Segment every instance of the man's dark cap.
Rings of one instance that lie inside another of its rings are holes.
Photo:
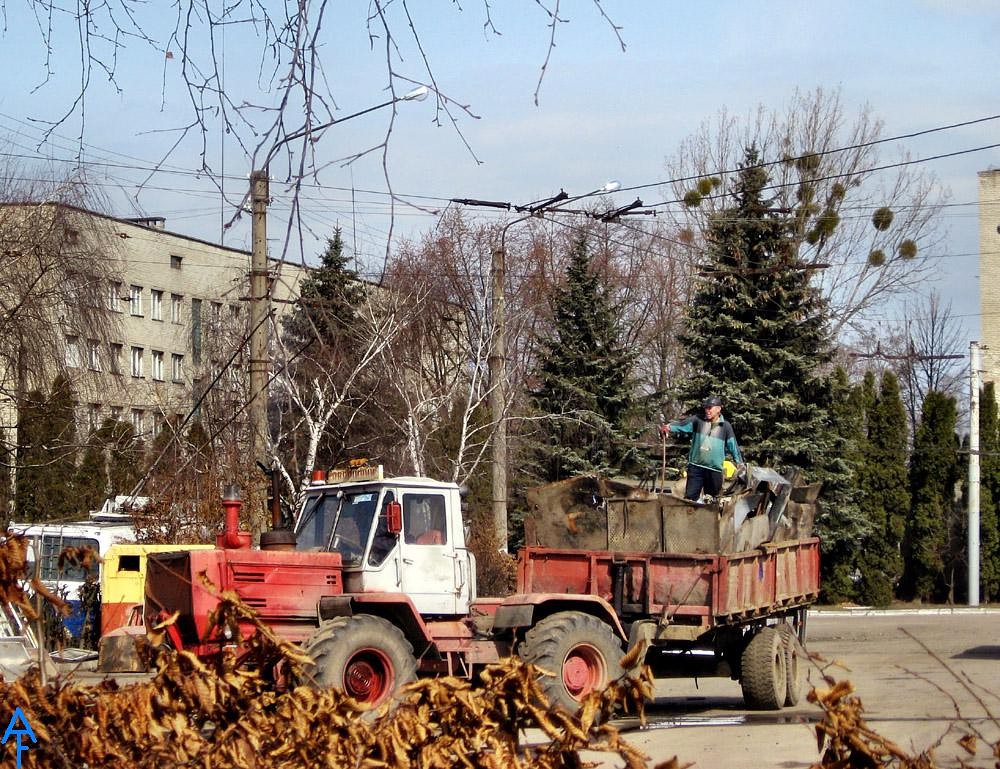
[[[701,404],[703,408],[707,408],[715,406],[721,407],[723,404],[721,397],[717,395],[713,395],[706,398]]]

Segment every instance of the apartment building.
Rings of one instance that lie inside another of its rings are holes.
[[[170,418],[183,418],[192,408],[197,394],[219,366],[224,333],[230,350],[248,333],[250,253],[168,231],[164,218],[117,218],[73,208],[71,219],[86,229],[86,238],[96,243],[90,247],[105,250],[111,268],[89,282],[84,275],[79,301],[99,308],[109,320],[101,333],[82,334],[69,324],[53,324],[60,336],[65,366],[77,399],[82,435],[109,417],[131,423],[137,435],[150,440]],[[305,271],[301,265],[272,261],[271,290],[276,316],[286,311],[296,297]],[[21,386],[44,388],[51,384],[37,371]],[[10,427],[12,403],[8,400],[4,422]],[[76,242],[75,232],[66,241]]]
[[[1000,382],[1000,169],[978,172],[979,190],[979,271],[981,330],[983,381]]]

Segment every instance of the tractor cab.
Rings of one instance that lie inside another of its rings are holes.
[[[342,556],[344,593],[405,592],[422,616],[467,614],[470,602],[475,599],[475,559],[466,546],[459,486],[419,477],[384,478],[380,468],[363,468],[364,474],[350,471],[314,480],[306,494],[296,522],[296,551],[336,551]]]

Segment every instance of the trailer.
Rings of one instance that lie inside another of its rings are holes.
[[[315,685],[340,687],[366,707],[376,708],[417,675],[456,675],[473,678],[483,666],[515,654],[554,674],[540,679],[554,706],[573,711],[586,695],[629,673],[620,666],[627,649],[642,643],[653,673],[665,675],[726,675],[740,681],[748,707],[777,708],[796,703],[801,691],[800,659],[807,608],[819,592],[819,544],[815,538],[763,542],[745,553],[661,552],[654,550],[529,546],[519,552],[515,595],[485,598],[477,596],[475,558],[467,546],[459,486],[418,477],[385,478],[380,471],[367,476],[317,479],[307,493],[293,531],[262,535],[261,550],[249,549],[249,536],[236,530],[240,503],[233,489],[226,495],[226,529],[214,550],[150,554],[146,584],[147,625],[178,613],[167,634],[172,645],[209,658],[237,642],[234,633],[214,627],[208,619],[222,590],[234,590],[278,635],[301,644],[313,661],[307,676]],[[657,492],[631,493],[624,506],[625,518],[641,521],[656,506],[661,541],[672,520],[673,496]],[[739,505],[742,528],[750,518],[768,517],[785,490],[772,490],[765,506],[759,484],[746,491],[757,507]],[[620,511],[612,496],[588,502],[605,513],[605,528]],[[565,513],[555,506],[535,518],[540,523]],[[581,533],[578,515],[563,528],[570,534]],[[787,523],[759,525],[760,530],[788,531]],[[606,539],[632,531],[628,524],[604,535]],[[246,621],[239,629],[242,637],[252,635],[255,626]],[[726,529],[713,520],[710,530]]]

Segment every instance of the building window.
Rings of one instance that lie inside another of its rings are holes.
[[[113,421],[117,422],[121,420],[122,412],[122,407],[110,407],[110,416]]]
[[[95,340],[88,340],[88,366],[91,370],[99,372],[101,371],[99,348],[100,346],[99,342]]]
[[[173,382],[181,382],[183,379],[183,355],[177,354],[172,354],[172,364],[171,368],[172,378]]]
[[[76,368],[81,368],[81,359],[79,345],[79,340],[75,337],[66,337],[65,362],[65,366]]]
[[[242,309],[239,305],[231,304],[229,308],[230,310],[230,316],[232,319],[236,319],[240,317],[241,309]]]
[[[171,268],[176,269],[181,269],[183,257],[176,255],[170,255],[170,264]]]
[[[162,321],[162,307],[163,291],[157,290],[151,290],[151,319],[158,321]]]
[[[113,281],[109,283],[107,299],[107,307],[109,311],[116,312],[121,312],[121,305],[123,294],[123,286],[121,282]]]
[[[131,409],[131,418],[134,434],[138,437],[142,435],[144,431],[144,412],[139,409]]]
[[[159,436],[163,431],[165,427],[165,419],[161,413],[158,412],[154,414],[154,435]]]
[[[171,322],[177,324],[181,323],[182,296],[177,294],[171,294]]]
[[[164,352],[153,350],[151,353],[151,374],[153,379],[159,381],[163,381],[163,370]]]
[[[100,404],[93,403],[89,405],[88,416],[88,425],[90,432],[96,431],[100,426]]]
[[[199,365],[201,361],[202,338],[201,319],[201,310],[202,300],[198,299],[192,299],[191,306],[191,345],[193,362],[195,366]]]
[[[142,307],[142,287],[137,285],[131,285],[129,294],[130,304],[130,311],[133,316],[142,316],[143,312]]]
[[[133,377],[141,378],[143,375],[143,348],[139,347],[131,347],[131,372]]]
[[[118,375],[122,374],[122,368],[123,344],[111,343],[109,346],[109,366],[111,373]]]

